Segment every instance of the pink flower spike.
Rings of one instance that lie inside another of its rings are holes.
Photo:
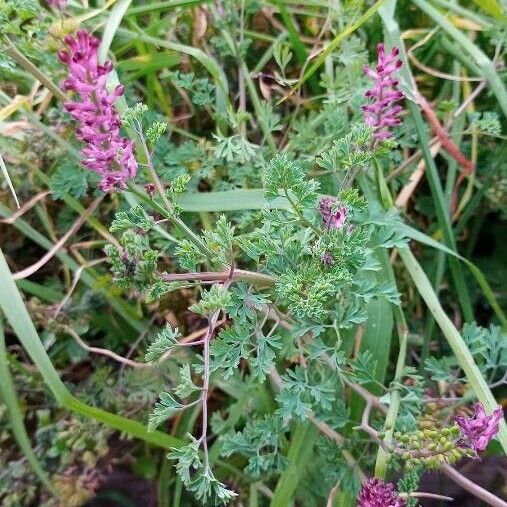
[[[385,482],[378,478],[372,478],[365,482],[358,496],[358,507],[404,507],[407,503],[398,496],[394,488],[393,484]]]
[[[484,451],[491,440],[495,437],[499,430],[499,423],[503,416],[503,411],[501,407],[497,407],[489,417],[486,413],[483,404],[479,402],[473,406],[474,413],[470,418],[461,415],[456,416],[455,420],[461,431],[463,438],[463,443],[470,446],[476,452]]]
[[[345,222],[347,215],[347,208],[344,206],[339,206],[339,202],[336,198],[324,197],[319,201],[319,210],[325,226],[328,230],[337,229],[341,229]]]
[[[398,125],[402,122],[398,117],[402,110],[402,106],[394,105],[397,101],[404,99],[403,93],[397,89],[398,81],[394,75],[403,63],[398,58],[399,52],[398,48],[394,47],[390,53],[386,54],[384,46],[381,42],[377,47],[378,61],[375,69],[365,66],[364,71],[367,76],[375,82],[373,87],[365,93],[365,96],[373,102],[362,107],[366,124],[373,128],[375,143],[393,137],[389,127]]]
[[[59,51],[59,59],[69,68],[69,74],[63,85],[66,90],[74,91],[81,101],[65,102],[64,107],[80,125],[75,134],[87,145],[80,151],[83,156],[83,165],[101,176],[100,188],[105,192],[112,192],[126,187],[126,182],[136,176],[138,166],[134,156],[134,143],[120,135],[121,120],[114,104],[115,100],[124,93],[124,86],[118,85],[110,94],[106,89],[107,77],[113,67],[110,61],[100,66],[98,62],[98,48],[101,41],[84,30],[79,30],[75,37],[68,36],[64,39],[69,50]]]

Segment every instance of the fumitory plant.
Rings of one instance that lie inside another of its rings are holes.
[[[25,415],[36,429],[33,444],[16,430],[34,471],[1,455],[0,463],[6,464],[0,483],[12,482],[16,488],[2,502],[33,501],[35,492],[23,489],[35,474],[69,505],[81,505],[99,489],[116,439],[135,436],[164,450],[162,465],[148,447],[133,450],[136,474],[148,480],[159,478],[161,505],[170,505],[165,492],[174,484],[174,505],[271,505],[390,507],[416,507],[422,499],[453,500],[444,494],[426,491],[425,473],[441,473],[490,506],[506,505],[504,501],[463,476],[458,468],[462,460],[479,461],[489,452],[507,451],[507,432],[502,410],[491,392],[507,384],[506,320],[495,293],[479,268],[457,253],[456,238],[466,235],[467,208],[475,190],[497,207],[502,197],[489,195],[475,175],[480,135],[502,137],[497,113],[475,113],[471,104],[488,82],[504,108],[497,72],[504,36],[487,32],[480,15],[464,21],[468,10],[451,1],[452,23],[423,0],[412,2],[443,27],[436,43],[432,31],[407,54],[416,63],[415,51],[431,40],[433,51],[460,52],[449,38],[459,24],[496,43],[491,68],[487,54],[469,67],[487,71],[474,91],[463,67],[430,74],[466,83],[463,101],[441,101],[436,111],[419,89],[430,85],[412,76],[403,42],[414,35],[401,37],[387,4],[376,3],[364,13],[352,2],[335,2],[320,21],[321,4],[276,2],[276,8],[259,0],[191,2],[195,10],[184,11],[184,2],[169,2],[176,15],[164,26],[166,3],[116,3],[111,18],[101,17],[110,4],[99,5],[88,17],[70,1],[48,0],[41,12],[23,0],[18,22],[13,8],[0,4],[0,27],[16,29],[0,36],[8,49],[0,69],[22,68],[37,79],[31,93],[42,112],[28,111],[24,100],[0,112],[0,120],[18,110],[44,134],[33,139],[45,148],[33,176],[47,185],[56,201],[70,207],[52,223],[40,203],[49,192],[40,192],[4,223],[14,222],[33,207],[51,240],[37,234],[26,221],[19,227],[51,250],[43,260],[13,274],[0,254],[0,276],[6,280],[0,308],[60,405],[81,415],[58,422],[51,419],[57,405]],[[379,11],[390,42],[376,44],[376,64],[370,65],[363,33],[353,31]],[[3,319],[0,323],[0,382],[9,386],[9,361],[25,391],[34,373],[5,351]],[[66,290],[56,275],[44,290],[26,279],[55,257],[65,263]],[[80,364],[93,353],[120,364],[117,382],[110,368],[90,360],[85,382],[78,367],[62,368],[64,385],[53,365]],[[435,210],[424,199],[416,204],[416,219],[406,210],[415,188],[424,175]],[[473,275],[491,309],[474,323]],[[46,306],[37,298],[26,302],[35,323],[43,332],[39,339],[14,282],[22,289],[52,301]],[[413,252],[427,264],[425,246],[437,251],[431,283]],[[450,168],[443,190],[434,158],[441,149]],[[257,43],[265,22],[278,31],[260,37],[271,48],[260,58]],[[82,239],[64,252],[65,243],[87,223]],[[20,421],[19,407],[6,403],[11,419]],[[45,452],[51,478],[36,464]],[[294,21],[307,15],[303,38]],[[0,409],[0,440],[4,441],[4,411]],[[443,282],[447,262],[452,284]],[[407,178],[404,170],[414,164],[414,173]],[[86,209],[79,202],[94,194]],[[93,260],[82,250],[100,252]],[[46,394],[38,390],[36,407]],[[18,155],[22,165],[34,163]],[[1,396],[12,403],[8,389]],[[321,41],[329,30],[331,42]],[[206,135],[193,135],[191,126]]]
[[[146,360],[155,363],[170,353],[181,365],[178,385],[161,393],[148,421],[151,431],[178,413],[200,406],[200,433],[188,436],[189,443],[168,453],[183,484],[205,503],[227,503],[238,494],[215,476],[211,461],[218,455],[240,454],[247,462],[244,472],[255,478],[284,471],[290,461],[283,455],[284,441],[291,426],[312,419],[324,421],[330,433],[351,423],[343,401],[346,387],[365,395],[367,403],[359,429],[374,438],[388,454],[405,462],[407,470],[420,466],[438,467],[485,448],[483,444],[497,433],[499,408],[491,422],[467,422],[462,416],[452,428],[417,430],[417,419],[422,407],[408,405],[422,384],[422,377],[402,371],[402,377],[416,381],[399,402],[410,417],[389,443],[383,442],[380,433],[368,425],[372,396],[363,385],[378,386],[375,361],[366,349],[351,360],[347,358],[351,330],[367,322],[369,302],[382,299],[399,311],[400,297],[393,278],[388,282],[378,280],[389,248],[406,248],[407,238],[397,213],[368,203],[353,183],[362,183],[371,164],[378,166],[391,148],[392,127],[400,124],[401,106],[392,104],[403,98],[395,75],[401,64],[396,47],[387,55],[381,43],[378,48],[378,63],[374,71],[366,67],[365,74],[374,80],[374,87],[366,93],[365,124],[356,123],[347,134],[321,153],[316,163],[336,173],[339,184],[335,195],[322,195],[319,183],[307,177],[299,161],[284,153],[263,162],[264,207],[238,236],[236,227],[222,215],[211,228],[198,235],[182,221],[179,199],[189,181],[184,175],[166,183],[158,175],[151,148],[164,130],[156,124],[144,129],[145,106],[139,105],[123,114],[124,125],[135,131],[152,182],[140,187],[134,182],[137,165],[133,158],[133,143],[119,136],[119,117],[113,100],[123,92],[120,86],[109,96],[103,85],[111,64],[97,65],[97,40],[81,30],[76,38],[65,39],[72,52],[59,55],[71,72],[66,87],[79,92],[84,102],[65,106],[83,126],[76,134],[89,145],[83,151],[86,167],[101,174],[101,190],[128,189],[141,203],[116,215],[110,231],[121,234],[118,245],[108,245],[106,249],[117,285],[142,293],[148,302],[161,301],[172,292],[195,286],[201,298],[188,309],[207,323],[206,332],[197,340],[181,342],[179,330],[168,324],[147,349]],[[226,409],[214,414],[214,425],[221,434],[210,452],[209,394],[215,379],[264,386],[269,378],[278,391],[275,406],[267,412],[248,414],[248,423],[237,431],[239,416]],[[365,485],[357,498],[360,505],[405,505],[405,500],[395,494],[393,487],[375,479]],[[159,226],[166,222],[174,224],[181,235],[175,247],[157,241]],[[163,260],[168,247],[182,272],[169,272]],[[404,497],[418,498],[411,490]]]

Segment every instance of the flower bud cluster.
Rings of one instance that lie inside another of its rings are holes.
[[[476,455],[471,449],[460,446],[461,433],[458,425],[453,425],[455,426],[442,428],[423,429],[406,434],[402,434],[398,432],[394,435],[397,444],[395,451],[406,463],[407,469],[412,469],[422,465],[431,469],[438,469],[444,464],[451,464],[455,463],[466,456],[472,457]]]

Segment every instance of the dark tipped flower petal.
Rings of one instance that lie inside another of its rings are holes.
[[[325,197],[319,201],[319,211],[325,226],[329,230],[342,228],[345,222],[347,215],[347,207],[339,205],[339,201],[335,198]]]
[[[393,484],[385,482],[377,478],[373,478],[364,483],[358,497],[358,507],[404,507],[407,503],[398,496],[394,488]]]
[[[499,423],[503,416],[503,411],[501,407],[497,407],[489,417],[486,413],[484,407],[481,403],[476,403],[473,408],[474,412],[471,417],[461,416],[456,416],[455,420],[461,431],[463,438],[463,443],[470,446],[476,452],[485,450],[490,441],[495,437],[499,430]]]
[[[65,42],[69,50],[59,52],[59,59],[68,66],[69,74],[63,85],[66,90],[73,91],[79,96],[80,101],[67,102],[64,107],[80,125],[75,134],[87,144],[82,150],[83,165],[101,176],[100,188],[106,193],[125,188],[127,181],[134,178],[137,172],[137,163],[134,156],[134,143],[120,136],[121,121],[114,104],[115,100],[123,94],[124,88],[120,85],[110,94],[106,89],[106,81],[113,65],[109,62],[99,66],[97,52],[100,41],[85,30],[79,30],[75,37],[67,36]]]
[[[366,123],[374,129],[374,138],[376,142],[387,139],[391,137],[390,127],[398,125],[402,122],[398,117],[402,110],[402,106],[394,105],[397,101],[402,100],[404,96],[402,92],[397,89],[398,81],[394,75],[403,63],[397,58],[399,54],[399,50],[395,47],[390,53],[386,54],[384,46],[382,43],[377,46],[378,60],[376,68],[374,69],[365,66],[364,71],[367,76],[375,81],[374,87],[366,92],[365,96],[373,102],[362,107]]]

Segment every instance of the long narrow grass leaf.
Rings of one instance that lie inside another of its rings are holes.
[[[507,115],[507,90],[502,80],[498,74],[493,63],[483,51],[475,44],[461,31],[457,28],[442,14],[425,0],[412,0],[412,3],[418,7],[445,31],[451,37],[455,40],[470,57],[474,59],[476,63],[481,69],[506,117]]]
[[[456,328],[443,309],[438,298],[433,289],[429,280],[417,260],[408,248],[401,248],[399,253],[402,260],[420,294],[441,330],[458,361],[458,365],[462,368],[471,387],[479,400],[485,407],[488,413],[492,413],[498,405],[489,387],[465,342]],[[501,420],[498,437],[505,453],[507,454],[507,427],[505,420]]]
[[[6,166],[4,162],[3,158],[0,153],[0,168],[9,188],[18,209],[20,208],[19,200],[18,199],[14,188],[11,180]]]
[[[17,399],[14,383],[9,368],[2,318],[0,314],[0,396],[7,410],[8,419],[14,436],[23,454],[38,478],[44,485],[48,491],[57,496],[50,479],[44,470],[36,455],[32,448],[30,440],[25,427],[23,417]]]
[[[63,407],[94,419],[127,434],[166,449],[182,445],[181,441],[174,437],[158,431],[148,432],[146,426],[136,421],[88,405],[75,398],[63,383],[44,348],[10,272],[3,253],[0,248],[0,281],[2,288],[0,292],[0,307],[24,348],[36,366],[38,370],[59,404]]]
[[[333,39],[321,53],[317,56],[312,64],[295,86],[293,87],[292,92],[296,92],[316,71],[322,64],[328,56],[334,52],[343,40],[357,30],[377,12],[385,0],[379,0],[362,15],[360,16],[358,20],[348,26],[334,37]]]

